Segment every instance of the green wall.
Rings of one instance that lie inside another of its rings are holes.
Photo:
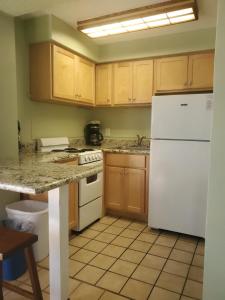
[[[103,108],[95,109],[92,116],[94,120],[101,120],[103,131],[103,135],[105,132],[105,128],[110,128],[110,133],[111,131],[110,137],[134,137],[138,134],[148,137],[150,136],[150,124],[151,110],[148,106],[144,108]]]
[[[209,28],[201,30],[186,32],[183,33],[171,34],[155,37],[144,39],[135,40],[110,44],[102,45],[100,49],[100,57],[101,61],[110,61],[127,59],[147,57],[165,55],[186,52],[192,51],[196,51],[208,49],[214,49],[215,43],[215,28]]]
[[[224,236],[225,230],[225,152],[225,87],[224,83],[225,73],[225,60],[224,56],[225,40],[225,36],[224,32],[225,26],[225,0],[220,0],[218,8],[218,17],[216,41],[215,72],[215,76],[214,80],[215,84],[215,96],[212,146],[211,159],[211,166],[209,187],[207,221],[206,244],[204,283],[204,300],[225,300],[225,286],[224,282],[225,278],[225,240]]]
[[[27,26],[31,24],[31,20],[27,23],[20,20],[16,20],[16,52],[17,74],[18,102],[18,118],[21,123],[21,141],[27,143],[35,139],[42,137],[54,137],[58,136],[79,137],[83,136],[83,128],[90,118],[90,110],[82,108],[66,105],[54,104],[31,101],[29,97],[29,77],[28,54],[28,50],[31,28],[30,28],[28,36],[26,30]],[[40,38],[39,33],[35,38]],[[37,28],[34,32],[38,32]],[[41,30],[42,34],[43,30]]]
[[[0,120],[0,159],[17,159],[18,155],[17,138],[17,100],[16,77],[16,65],[15,46],[14,25],[14,21],[11,17],[4,15],[0,13],[0,82],[1,99]],[[4,191],[0,191],[0,219],[5,217],[5,212],[4,208],[5,204],[18,199],[18,195],[17,194]]]

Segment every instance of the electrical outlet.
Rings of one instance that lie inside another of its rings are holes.
[[[110,128],[105,128],[105,135],[106,137],[110,137],[111,132],[110,134]]]

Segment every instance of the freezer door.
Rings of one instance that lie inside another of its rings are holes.
[[[150,227],[164,229],[202,237],[205,237],[206,208],[208,182],[209,160],[210,142],[178,141],[165,141],[153,140],[151,146],[150,180],[149,195],[149,223]]]
[[[189,94],[187,95],[180,95],[158,96],[153,96],[152,107],[151,130],[151,138],[162,139],[171,139],[194,140],[210,140],[211,138],[212,111],[213,95],[211,94]]]

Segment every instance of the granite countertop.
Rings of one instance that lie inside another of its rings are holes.
[[[72,158],[77,155],[65,154],[37,154],[21,155],[19,160],[0,161],[0,189],[10,191],[23,193],[36,194],[44,192],[83,178],[100,172],[103,170],[103,166],[102,162],[97,162],[85,165],[71,165],[54,163],[54,161],[63,158]]]
[[[116,153],[135,154],[144,155],[149,155],[150,153],[150,148],[143,148],[137,149],[135,148],[133,149],[129,147],[125,147],[125,146],[123,147],[113,147],[103,148],[101,149],[105,152]]]

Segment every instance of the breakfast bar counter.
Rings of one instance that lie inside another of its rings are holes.
[[[0,162],[0,189],[15,192],[32,194],[36,194],[48,191],[49,215],[49,253],[50,275],[50,300],[64,300],[68,299],[68,227],[68,184],[73,181],[76,181],[88,176],[101,172],[103,168],[101,162],[91,163],[93,164],[74,166],[76,165],[64,165],[42,159],[38,157],[33,156],[29,158],[22,158],[17,161],[10,160],[8,161]]]

